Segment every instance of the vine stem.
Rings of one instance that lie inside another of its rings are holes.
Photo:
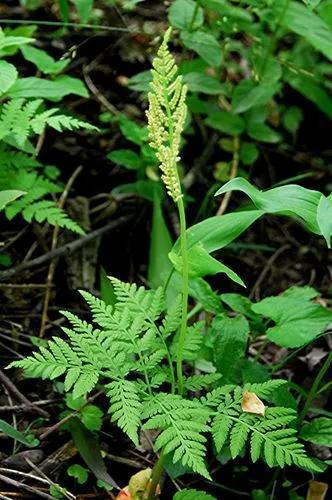
[[[181,396],[184,390],[183,375],[182,362],[183,364],[183,351],[187,328],[187,314],[188,306],[189,284],[189,272],[188,253],[187,244],[186,223],[186,219],[183,198],[181,198],[177,201],[180,223],[180,239],[182,262],[182,310],[180,334],[177,355],[177,362],[176,366],[177,370],[178,386],[178,391]]]
[[[300,424],[302,423],[307,414],[310,409],[312,403],[315,398],[318,391],[320,385],[326,373],[329,369],[332,363],[332,351],[331,351],[323,364],[320,369],[314,381],[310,390],[304,406],[300,414],[299,419]]]

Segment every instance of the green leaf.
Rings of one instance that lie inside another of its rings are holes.
[[[16,69],[14,65],[7,62],[8,61],[0,60],[0,94],[2,94],[6,92],[15,82],[17,78],[18,74]]]
[[[94,0],[76,0],[74,1],[79,17],[80,23],[87,23],[92,15]]]
[[[141,146],[146,143],[148,138],[148,134],[147,127],[143,127],[137,124],[126,116],[125,115],[121,115],[119,120],[120,124],[120,129],[125,138],[130,141],[136,144]]]
[[[173,496],[173,500],[216,500],[216,498],[207,493],[204,492],[200,490],[190,489],[186,489],[179,491]]]
[[[255,84],[252,80],[244,79],[237,86],[234,91],[232,99],[232,111],[235,113],[242,113],[250,109],[255,106],[260,106],[266,104],[272,97],[278,89],[278,85],[270,82],[268,83]]]
[[[169,231],[163,216],[162,207],[163,192],[161,192],[159,184],[156,184],[154,192],[153,210],[152,219],[152,224],[150,242],[148,272],[148,281],[152,288],[157,288],[165,283],[165,278],[171,270],[172,266],[168,256],[173,244]]]
[[[276,325],[267,329],[267,337],[273,342],[283,347],[290,348],[294,348],[301,347],[315,340],[325,329],[332,320],[332,311],[327,310],[321,305],[312,301],[312,299],[317,293],[312,289],[308,287],[291,287],[282,296],[269,297],[252,306],[252,310],[256,313],[272,319]]]
[[[180,35],[182,41],[185,46],[186,47],[194,51],[205,61],[212,67],[216,67],[220,66],[222,57],[222,51],[219,42],[212,33],[206,32],[202,30],[198,30],[194,32],[182,31]]]
[[[290,2],[286,11],[281,20],[282,24],[292,31],[299,35],[303,36],[305,40],[331,60],[332,60],[332,39],[330,27],[317,15],[302,4],[298,2],[293,1]],[[275,10],[279,12],[283,6],[276,3],[275,6]]]
[[[248,125],[247,131],[249,136],[253,139],[263,142],[272,143],[276,143],[281,140],[281,136],[269,126],[263,123],[252,123]]]
[[[52,101],[59,101],[64,97],[71,94],[77,95],[83,97],[88,97],[87,89],[81,80],[64,75],[60,75],[56,80],[50,80],[34,77],[21,78],[16,81],[6,94],[8,96],[12,98],[32,98],[36,97],[41,98],[48,99]]]
[[[80,465],[78,464],[72,464],[74,465],[69,466],[67,470],[67,474],[72,477],[76,479],[78,484],[85,484],[88,478],[88,470]]]
[[[237,382],[236,372],[239,363],[244,357],[246,352],[248,341],[248,335],[250,331],[249,323],[243,316],[229,317],[224,314],[220,314],[215,317],[211,326],[211,333],[213,340],[213,349],[214,363],[218,372],[222,374],[224,383]]]
[[[104,268],[100,266],[100,295],[102,300],[108,305],[114,306],[117,300],[115,294],[113,285],[110,280]]]
[[[265,191],[260,191],[246,180],[242,178],[235,178],[227,183],[217,191],[216,196],[223,193],[234,190],[242,191],[249,196],[257,208],[267,213],[271,213],[288,215],[296,218],[300,218],[307,228],[314,233],[321,234],[317,222],[317,207],[322,194],[317,191],[310,190],[298,185],[288,185],[275,188]]]
[[[241,162],[245,165],[253,165],[258,158],[259,154],[259,151],[256,145],[252,143],[245,142],[241,142],[239,155]]]
[[[72,418],[69,423],[69,429],[76,447],[81,457],[97,479],[101,480],[110,485],[118,489],[120,488],[108,473],[101,454],[100,444],[95,436],[85,428],[77,418]]]
[[[183,30],[195,30],[203,25],[204,19],[203,9],[201,7],[197,6],[197,2],[192,0],[176,0],[172,2],[168,11],[168,18],[170,25],[176,28]]]
[[[35,41],[34,38],[27,37],[21,36],[5,36],[5,35],[1,30],[0,35],[0,51],[1,51],[10,47],[21,47],[21,45],[31,43]]]
[[[306,5],[312,10],[320,4],[322,0],[303,0]]]
[[[88,430],[93,431],[100,430],[102,426],[103,413],[101,409],[94,405],[88,404],[90,405],[85,406],[82,408],[80,417],[83,424]]]
[[[328,197],[322,196],[319,202],[317,212],[317,220],[321,233],[324,237],[327,243],[328,248],[331,248],[332,224],[332,192]]]
[[[39,444],[39,440],[25,434],[19,431],[11,425],[9,424],[5,421],[1,419],[0,420],[0,431],[11,438],[23,444],[28,447],[34,447],[38,445]]]
[[[300,432],[300,437],[306,441],[319,445],[330,447],[332,447],[332,418],[322,417],[313,419],[310,423],[305,424],[302,428]]]
[[[287,131],[288,131],[293,134],[295,134],[299,128],[300,124],[303,119],[303,112],[300,107],[294,106],[290,106],[286,111],[282,118],[283,124]]]
[[[42,72],[46,74],[55,74],[59,73],[65,69],[68,65],[70,61],[69,59],[64,59],[57,61],[54,60],[54,58],[47,54],[45,51],[32,46],[27,45],[20,48],[23,55],[26,60],[31,62]]]
[[[318,108],[330,118],[332,119],[332,100],[325,90],[321,87],[311,78],[303,76],[295,75],[292,73],[286,76],[286,80],[291,86],[308,99],[315,103]]]
[[[4,209],[7,204],[24,195],[27,194],[26,192],[17,190],[2,190],[4,191],[0,191],[0,211]]]
[[[131,170],[138,170],[142,167],[143,163],[141,159],[134,151],[126,149],[122,149],[120,150],[115,150],[108,154],[107,158],[117,164],[127,168]]]
[[[200,243],[191,247],[188,251],[189,273],[190,278],[195,278],[220,273],[224,273],[232,280],[240,285],[245,286],[240,277],[232,270],[211,256]],[[170,252],[169,256],[176,270],[181,273],[182,271],[182,257],[172,252]]]
[[[193,72],[189,72],[183,76],[183,80],[186,85],[191,92],[198,92],[203,93],[209,95],[224,95],[226,92],[225,86],[222,84],[215,78],[209,75],[205,75],[204,73]],[[207,105],[207,103],[204,104]]]
[[[203,246],[208,253],[222,248],[226,246],[230,243],[244,231],[264,213],[262,210],[252,210],[250,211],[246,211],[228,214],[221,216],[215,216],[207,219],[191,227],[187,231],[187,244],[189,249],[195,245],[200,244]],[[180,240],[178,239],[172,250],[176,254],[180,255]]]
[[[150,87],[150,84],[152,80],[152,75],[150,70],[146,71],[144,71],[137,74],[132,77],[128,80],[128,88],[135,91],[142,92],[148,92]]]
[[[240,117],[236,115],[231,112],[222,111],[218,111],[209,115],[205,121],[207,125],[219,131],[232,135],[238,135],[242,133],[245,128],[245,124],[244,120]]]

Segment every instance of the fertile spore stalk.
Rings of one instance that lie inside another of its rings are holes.
[[[182,263],[182,316],[176,364],[177,368],[178,390],[179,394],[183,394],[184,387],[182,366],[184,342],[186,337],[189,281],[188,256],[186,234],[186,218],[182,192],[177,165],[180,159],[179,155],[181,136],[183,130],[187,112],[185,101],[187,88],[182,82],[182,76],[178,75],[178,69],[173,58],[168,49],[168,43],[171,33],[170,27],[165,34],[163,41],[153,62],[152,74],[153,78],[148,96],[149,102],[149,108],[147,112],[150,145],[155,149],[162,173],[161,177],[168,193],[177,206],[180,223],[180,236]]]

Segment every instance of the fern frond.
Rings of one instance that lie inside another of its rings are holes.
[[[139,445],[138,434],[138,430],[141,420],[142,404],[138,392],[136,383],[126,380],[120,380],[118,381],[114,381],[106,386],[106,393],[110,400],[110,405],[109,412],[112,416],[112,420],[123,430],[136,445]]]
[[[173,452],[173,460],[175,463],[179,461],[185,466],[207,478],[210,477],[206,467],[204,459],[206,438],[204,434],[210,429],[207,425],[210,416],[210,412],[198,401],[192,401],[185,399],[180,396],[168,394],[159,394],[153,398],[147,401],[144,406],[143,415],[143,419],[147,419],[147,423],[143,426],[147,429],[160,429],[161,431],[155,443],[155,449],[158,450],[163,448],[165,453]]]
[[[216,498],[205,492],[193,489],[186,489],[179,491],[173,496],[173,500],[216,500]]]
[[[184,384],[186,390],[193,391],[198,391],[204,389],[205,389],[212,384],[218,381],[222,377],[221,374],[215,373],[211,373],[209,374],[204,374],[194,375],[185,379]]]
[[[184,360],[188,361],[192,361],[196,359],[198,351],[201,349],[204,339],[203,334],[204,322],[200,321],[188,327],[183,347],[183,351],[182,355]],[[175,357],[178,351],[178,345],[179,335],[176,335],[173,340],[172,344],[171,351]]]
[[[250,441],[250,456],[255,463],[261,456],[270,467],[289,465],[293,464],[312,471],[320,471],[319,467],[307,456],[304,447],[298,440],[294,429],[285,427],[296,419],[296,413],[293,409],[275,407],[266,409],[265,417],[243,412],[241,406],[241,393],[254,388],[261,397],[269,398],[275,389],[280,386],[282,381],[277,380],[259,384],[248,384],[243,388],[237,387],[231,391],[220,395],[220,403],[216,408],[216,414],[212,423],[212,435],[218,452],[229,441],[232,458],[236,458],[244,449],[246,442]],[[207,395],[202,402],[210,407],[208,399],[216,401],[215,395]]]
[[[56,205],[53,201],[43,200],[36,203],[34,203],[28,206],[22,211],[22,216],[27,222],[31,222],[34,218],[38,223],[47,222],[52,225],[57,226],[68,229],[78,234],[85,234],[84,230],[73,220],[69,217],[67,213]]]

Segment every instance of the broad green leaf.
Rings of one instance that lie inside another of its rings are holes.
[[[219,131],[232,135],[237,135],[241,134],[244,130],[245,126],[245,122],[240,116],[236,115],[231,112],[224,111],[220,111],[209,115],[205,121],[207,125]]]
[[[5,36],[3,32],[0,32],[0,51],[3,49],[10,47],[21,47],[21,45],[31,43],[35,41],[34,38],[19,36]]]
[[[79,419],[74,418],[70,420],[68,425],[75,445],[80,455],[86,464],[96,477],[96,478],[105,482],[118,489],[120,488],[108,473],[102,457],[100,445],[96,437],[83,426]]]
[[[154,192],[152,224],[150,242],[148,272],[148,281],[152,288],[156,288],[164,284],[165,278],[172,268],[168,255],[172,247],[172,239],[165,221],[162,210],[162,202],[163,194],[160,189],[160,185],[156,185]]]
[[[258,209],[266,213],[272,213],[293,216],[291,217],[300,218],[307,228],[316,234],[320,234],[320,230],[317,223],[317,209],[321,196],[318,191],[310,190],[298,185],[288,185],[275,188],[265,191],[259,190],[243,178],[235,178],[227,183],[217,191],[216,196],[233,190],[241,191],[248,195]]]
[[[325,329],[332,320],[332,312],[326,309],[319,304],[312,301],[317,292],[309,287],[297,288],[299,287],[292,287],[281,296],[269,297],[252,306],[252,310],[256,313],[272,319],[276,325],[267,329],[267,337],[276,344],[286,348],[295,348],[304,346],[316,339]]]
[[[224,273],[233,281],[243,286],[245,286],[243,282],[239,276],[227,266],[223,264],[209,254],[201,244],[198,244],[191,247],[188,251],[189,273],[189,278],[196,278],[208,275],[213,275],[219,273]],[[182,257],[173,252],[170,252],[169,257],[175,268],[178,272],[182,273]]]
[[[11,438],[23,444],[28,447],[34,447],[38,445],[39,443],[38,439],[36,439],[30,436],[28,436],[17,430],[16,428],[9,424],[5,421],[1,419],[0,420],[0,431],[2,432]]]
[[[74,0],[75,5],[78,13],[80,22],[83,23],[87,23],[92,15],[94,0]]]
[[[239,294],[233,293],[225,293],[220,296],[221,300],[228,305],[231,310],[239,313],[245,316],[251,320],[255,322],[259,321],[259,315],[258,315],[252,311],[252,306],[253,304],[250,299],[246,297]]]
[[[12,98],[41,98],[48,99],[52,101],[59,101],[64,97],[71,94],[77,95],[83,97],[88,97],[87,89],[81,80],[64,75],[61,75],[54,80],[50,80],[34,77],[21,78],[16,81],[6,94],[8,96]]]
[[[83,407],[80,414],[80,418],[82,422],[87,429],[91,431],[98,431],[101,429],[102,425],[103,413],[101,409],[94,405],[90,404]]]
[[[305,424],[302,428],[300,432],[300,437],[306,441],[319,445],[330,447],[332,447],[332,418],[322,417],[313,419],[310,423]]]
[[[195,30],[203,25],[204,19],[203,9],[200,7],[197,8],[197,2],[193,0],[174,0],[171,4],[168,13],[168,18],[170,25],[176,28],[183,30]]]
[[[285,13],[282,17],[281,23],[292,31],[304,37],[306,41],[320,51],[327,57],[332,60],[332,39],[330,27],[316,14],[310,10],[304,5],[295,1],[291,1],[288,6]],[[283,7],[283,2],[277,2],[275,5],[275,10],[279,12]]]
[[[8,61],[0,60],[0,94],[2,94],[6,92],[15,82],[17,78],[18,74],[16,69],[14,65],[7,62]]]
[[[321,87],[311,78],[300,75],[295,75],[290,73],[286,78],[287,82],[296,90],[303,95],[308,99],[315,103],[318,108],[330,118],[332,119],[332,100],[325,90]]]
[[[247,79],[244,79],[237,85],[233,93],[232,100],[232,111],[235,113],[242,113],[250,109],[255,106],[260,106],[265,104],[271,99],[278,89],[278,85],[272,82],[256,84],[251,80]]]
[[[327,243],[328,248],[331,248],[332,224],[332,192],[328,197],[322,196],[320,200],[318,205],[317,216],[317,220],[321,233],[324,237]]]
[[[182,41],[185,46],[186,47],[194,51],[205,61],[212,67],[216,67],[220,66],[222,57],[222,52],[221,47],[218,40],[214,37],[212,33],[206,32],[202,30],[198,30],[194,32],[182,31],[180,35]]]
[[[215,314],[220,313],[223,309],[220,299],[209,283],[208,283],[202,278],[198,278],[194,279],[189,279],[189,294],[196,299],[197,302],[201,303],[205,311],[211,312]]]
[[[0,191],[0,210],[3,210],[7,204],[23,195],[28,194],[24,191],[16,190],[3,190],[5,191]]]
[[[130,141],[136,144],[141,146],[146,142],[148,138],[148,134],[147,127],[143,127],[139,125],[132,120],[131,120],[125,115],[121,115],[119,121],[120,125],[120,129],[125,138]]]
[[[68,21],[69,23],[69,13],[70,15],[69,1],[67,0],[58,0],[60,13],[62,20],[67,23]]]
[[[220,83],[217,79],[209,75],[205,75],[204,73],[192,72],[184,74],[183,79],[189,90],[193,92],[198,92],[210,95],[222,95],[226,94],[226,89],[224,85]],[[207,105],[207,103],[204,104]]]
[[[237,212],[219,216],[215,216],[207,219],[191,227],[187,231],[187,243],[189,249],[197,244],[202,244],[207,252],[211,252],[222,248],[226,246],[230,243],[242,233],[265,212],[261,210],[252,210],[250,211]],[[180,240],[178,239],[173,248],[174,253],[180,254]]]
[[[276,143],[281,140],[281,136],[277,132],[267,125],[263,123],[253,123],[248,125],[247,130],[249,136],[253,139],[263,142],[272,143]]]
[[[248,337],[250,330],[249,323],[243,316],[229,317],[224,314],[220,314],[215,317],[211,326],[211,334],[213,341],[213,347],[214,363],[218,372],[222,374],[224,383],[233,382],[238,382],[236,372],[238,368],[238,364],[245,355],[248,342]]]
[[[20,48],[23,55],[26,60],[32,63],[42,72],[46,74],[55,74],[59,73],[64,70],[71,60],[65,59],[57,61],[43,50],[37,48],[29,45],[26,45]]]
[[[135,91],[141,92],[145,92],[149,91],[150,85],[151,80],[152,82],[152,75],[150,70],[146,71],[144,71],[137,74],[132,77],[128,80],[128,88]]]
[[[313,9],[318,6],[321,2],[323,0],[303,0],[306,5],[311,9]]]
[[[241,142],[240,147],[239,157],[241,162],[245,165],[253,165],[257,159],[259,155],[259,151],[256,145],[252,143],[245,142]]]
[[[132,151],[133,150],[124,149],[122,150],[115,150],[108,154],[107,158],[117,164],[127,168],[131,170],[139,170],[143,164],[141,159],[138,154]]]

